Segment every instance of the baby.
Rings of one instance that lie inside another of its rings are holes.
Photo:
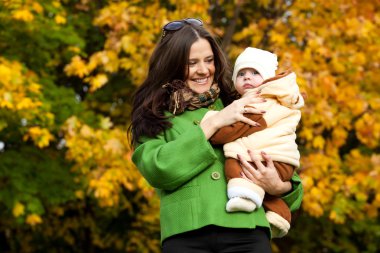
[[[299,167],[300,156],[296,142],[296,129],[301,117],[300,108],[305,104],[296,81],[296,76],[294,72],[285,72],[276,76],[275,72],[278,64],[276,55],[264,50],[248,47],[238,57],[235,63],[232,79],[237,91],[243,96],[251,92],[259,92],[266,102],[249,105],[266,112],[262,114],[243,114],[247,117],[260,124],[260,126],[253,126],[240,122],[220,129],[211,138],[212,144],[223,144],[224,153],[226,157],[225,166],[225,175],[228,183],[227,192],[229,200],[226,205],[226,211],[231,212],[241,211],[250,213],[263,204],[272,232],[272,237],[284,237],[290,228],[291,216],[289,208],[281,198],[266,194],[262,188],[252,182],[241,177],[242,168],[237,157],[238,153],[255,166],[246,150],[252,150],[258,159],[262,160],[261,151],[263,151],[272,157],[275,166],[282,180],[288,182],[291,178],[295,168]],[[210,111],[205,115],[204,120],[216,111]]]

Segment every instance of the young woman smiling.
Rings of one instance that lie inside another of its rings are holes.
[[[145,80],[135,93],[132,114],[132,122],[131,126],[132,142],[135,148],[132,159],[142,174],[152,186],[156,188],[160,199],[161,239],[164,253],[177,252],[258,252],[262,253],[271,252],[270,243],[270,228],[262,207],[251,213],[229,213],[225,211],[226,195],[226,181],[224,177],[224,158],[222,147],[210,145],[209,139],[219,129],[239,121],[252,125],[258,124],[246,117],[242,113],[262,113],[253,107],[245,108],[247,104],[263,102],[258,93],[236,100],[236,92],[233,87],[229,65],[219,45],[210,33],[205,29],[201,20],[190,18],[170,22],[164,26],[161,41],[157,44],[149,62],[149,71]],[[293,211],[300,206],[303,191],[299,176],[295,174],[291,182],[282,182],[268,156],[263,156],[267,165],[255,160],[257,170],[244,160],[240,160],[245,168],[245,179],[253,181],[271,194],[281,196]],[[219,111],[216,115],[200,122],[209,109]]]

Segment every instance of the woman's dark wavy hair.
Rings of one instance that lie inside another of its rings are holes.
[[[176,79],[185,81],[188,65],[188,61],[191,45],[200,38],[204,38],[210,43],[214,56],[215,72],[214,79],[218,84],[221,91],[219,96],[225,105],[229,104],[237,97],[231,79],[231,71],[227,60],[222,50],[214,38],[204,27],[184,23],[184,27],[177,31],[167,32],[166,34],[157,45],[149,61],[149,69],[148,76],[142,84],[136,91],[133,97],[133,106],[131,116],[131,124],[128,131],[132,134],[131,144],[136,146],[141,136],[153,137],[172,126],[164,112],[168,110],[169,102],[169,93],[161,86]]]

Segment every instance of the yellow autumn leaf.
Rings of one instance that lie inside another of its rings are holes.
[[[97,74],[97,75],[93,77],[89,77],[89,78],[84,81],[86,81],[90,83],[90,87],[89,91],[92,92],[93,92],[105,85],[108,81],[108,78],[106,74]]]
[[[377,110],[380,111],[380,97],[376,97],[378,96],[375,97],[370,99],[369,102],[370,106],[373,110]]]
[[[306,139],[307,140],[312,140],[314,136],[313,130],[309,128],[306,128],[302,129],[299,135],[301,137]]]
[[[379,210],[378,212],[379,207],[375,205],[369,205],[371,206],[367,206],[366,210],[366,214],[368,217],[369,218],[373,218],[373,219],[377,217],[379,213]]]
[[[345,220],[344,216],[341,215],[336,212],[337,211],[332,210],[329,215],[329,218],[337,224],[342,224],[346,221]]]
[[[81,49],[79,47],[73,46],[69,46],[67,49],[72,52],[76,53],[80,53]]]
[[[325,141],[323,137],[321,136],[316,136],[313,140],[313,147],[319,149],[323,149],[325,144]]]
[[[361,66],[365,64],[367,60],[367,56],[362,52],[357,52],[349,58],[350,62],[351,62],[358,66]]]
[[[378,169],[377,173],[380,172],[380,155],[378,154],[373,154],[370,159],[371,163],[373,164],[375,168],[379,168]]]
[[[361,201],[362,202],[366,201],[368,197],[366,193],[362,192],[356,192],[355,195],[357,201]]]
[[[14,217],[18,217],[24,214],[25,212],[25,206],[19,202],[17,202],[14,207],[12,211]]]
[[[26,217],[26,221],[24,221],[28,224],[32,226],[35,226],[42,223],[42,219],[39,215],[35,214],[31,214]]]
[[[79,199],[84,199],[85,195],[83,191],[82,190],[78,190],[75,192],[75,196]]]
[[[27,89],[31,92],[35,94],[41,94],[41,85],[33,82],[34,83],[31,83],[28,87],[27,85]]]
[[[131,37],[126,35],[122,37],[121,40],[122,47],[125,53],[132,54],[136,53],[136,46],[132,41]]]
[[[348,136],[348,131],[343,128],[339,127],[337,127],[333,129],[333,134],[332,132],[334,146],[337,147],[339,147],[345,144],[347,136]]]
[[[320,189],[316,187],[313,187],[310,192],[310,195],[317,200],[319,200],[322,196],[323,195]]]
[[[101,59],[102,59],[103,67],[106,72],[113,73],[117,71],[119,67],[119,61],[117,53],[115,51],[111,51],[109,50],[104,52]]]
[[[30,127],[28,130],[27,134],[24,135],[23,140],[25,141],[29,139],[32,139],[35,144],[40,148],[43,148],[49,146],[50,143],[53,139],[54,141],[54,136],[51,134],[47,128],[41,128],[37,126],[35,127]]]
[[[105,150],[108,151],[109,151],[114,154],[122,154],[123,150],[123,146],[121,142],[118,139],[114,138],[113,139],[109,139],[104,147]]]
[[[94,133],[93,129],[92,129],[88,126],[87,125],[83,125],[80,130],[80,135],[84,137],[85,138],[89,138],[93,137],[95,133]]]
[[[96,197],[102,199],[106,199],[110,197],[111,195],[111,191],[108,189],[103,187],[99,187],[95,190],[94,195]]]
[[[61,15],[57,14],[54,18],[55,22],[60,25],[66,24],[67,21],[65,17]]]
[[[374,203],[375,202],[379,208],[380,206],[380,193],[376,193],[375,199]]]
[[[64,70],[67,75],[70,76],[77,76],[81,78],[88,75],[89,74],[89,70],[87,68],[86,63],[82,60],[80,56],[74,56],[69,64],[65,66]]]
[[[36,145],[40,148],[43,148],[49,146],[50,142],[55,139],[54,138],[54,137],[46,128],[46,132],[45,130],[43,134],[38,140],[39,141],[35,141]]]
[[[78,129],[82,125],[81,123],[76,116],[71,116],[73,117],[68,118],[65,123],[63,127],[62,128],[68,136],[68,138],[71,138],[76,135],[76,129]]]
[[[271,34],[271,39],[274,44],[284,44],[286,40],[286,36],[282,33],[277,33],[279,32],[272,31]]]
[[[25,97],[19,101],[18,102],[16,106],[16,109],[19,110],[27,109],[36,107],[36,105],[39,106],[40,104],[37,105],[37,104],[33,102],[31,98],[27,97]]]
[[[113,125],[113,124],[110,118],[108,117],[102,117],[100,122],[100,126],[101,128],[107,130],[105,129],[110,129]]]
[[[315,217],[319,217],[324,214],[324,210],[320,204],[312,200],[308,200],[310,201],[307,201],[306,207],[308,211],[310,214],[311,215]]]
[[[32,9],[39,14],[41,14],[43,11],[44,10],[42,6],[37,2],[33,2],[32,5]]]
[[[379,145],[380,137],[380,124],[379,122],[380,118],[380,114],[378,117],[376,114],[370,113],[365,113],[355,124],[356,134],[359,140],[363,143],[372,148],[374,148]]]
[[[0,99],[0,108],[2,108],[13,109],[14,107],[13,102],[12,104],[13,99],[12,98],[12,94],[8,92],[6,92],[2,94],[2,99]]]
[[[53,1],[52,4],[55,8],[60,8],[61,6],[61,5],[60,1]]]
[[[355,186],[357,185],[358,181],[355,177],[348,177],[345,181],[345,183],[348,189],[350,189]]]
[[[305,189],[308,189],[313,187],[314,185],[313,179],[309,176],[304,176],[303,174],[302,179],[302,184]]]
[[[12,71],[10,67],[4,64],[1,64],[0,62],[0,76],[3,78],[0,78],[0,84],[6,85],[9,84],[12,77]]]
[[[346,70],[346,68],[343,61],[338,59],[339,58],[333,58],[331,63],[333,70],[337,73],[344,73]]]
[[[133,68],[134,66],[133,62],[130,59],[126,58],[122,58],[119,60],[120,68],[127,70],[129,70]]]
[[[13,19],[26,22],[30,22],[34,20],[34,16],[28,9],[24,8],[23,9],[19,9],[12,12],[12,15]]]

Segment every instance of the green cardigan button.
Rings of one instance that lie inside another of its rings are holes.
[[[211,110],[215,110],[216,109],[215,105],[211,104],[213,105],[208,106],[208,109]]]
[[[199,125],[200,123],[200,121],[199,120],[195,120],[192,122],[196,125]]]
[[[219,177],[221,177],[219,172],[212,172],[211,177],[212,179],[217,180],[221,178]]]

